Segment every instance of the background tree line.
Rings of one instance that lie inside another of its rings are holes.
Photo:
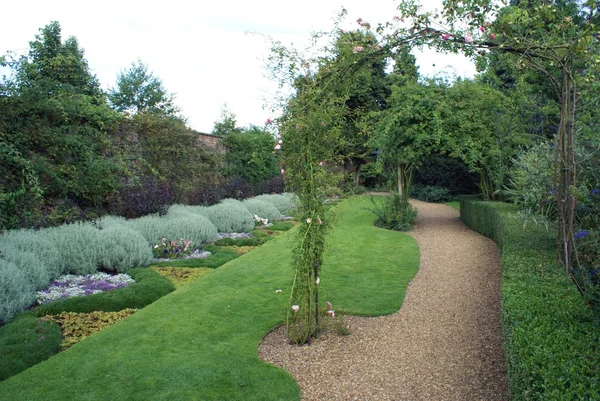
[[[269,192],[283,190],[277,159],[259,156],[260,149],[269,148],[268,156],[274,145],[274,137],[256,126],[248,130],[248,136],[239,136],[240,129],[226,141],[233,151],[226,154],[199,145],[197,132],[189,128],[174,102],[174,96],[165,89],[161,81],[139,60],[120,73],[114,88],[103,90],[88,64],[76,38],[72,37],[63,40],[59,23],[53,22],[41,29],[29,46],[29,53],[18,57],[9,53],[0,58],[1,65],[10,72],[0,80],[0,168],[3,173],[0,179],[0,229],[54,225],[97,216],[108,212],[131,217],[160,211],[173,202],[197,204],[217,203],[222,197],[241,197],[264,191]],[[249,152],[242,142],[249,140],[256,149]]]

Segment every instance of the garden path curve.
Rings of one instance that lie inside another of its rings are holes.
[[[347,316],[345,320],[350,329],[351,335],[343,337],[332,335],[322,336],[309,346],[299,347],[288,344],[283,327],[271,333],[264,340],[259,349],[261,358],[289,371],[299,383],[303,400],[387,400],[468,401],[472,400],[503,401],[509,399],[503,354],[500,314],[501,267],[498,247],[490,240],[470,230],[459,220],[457,211],[447,206],[413,201],[420,214],[415,229],[409,234],[417,240],[421,252],[420,269],[408,288],[401,310],[393,315],[373,318]]]

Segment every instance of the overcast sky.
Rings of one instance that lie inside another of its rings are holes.
[[[62,26],[63,40],[70,36],[76,36],[90,66],[105,89],[114,86],[117,74],[138,59],[147,64],[152,72],[162,80],[167,90],[176,94],[176,102],[191,127],[203,132],[210,132],[224,105],[237,116],[238,126],[253,124],[262,126],[271,113],[265,106],[275,90],[275,85],[265,77],[265,59],[270,46],[264,38],[246,32],[258,32],[286,43],[303,44],[309,37],[311,31],[331,29],[333,19],[343,6],[348,10],[347,28],[353,29],[357,26],[354,21],[360,17],[374,25],[390,20],[397,14],[396,9],[399,0],[306,0],[294,2],[282,0],[231,0],[211,1],[173,0],[160,2],[132,0],[93,2],[60,0],[7,1],[2,7],[4,17],[0,29],[0,55],[9,50],[24,54],[28,49],[28,45],[40,28],[55,20]],[[416,54],[421,74],[430,76],[442,72],[470,77],[475,73],[474,64],[459,56],[443,56],[430,52],[424,55]],[[441,0],[433,0],[425,3],[441,3]]]

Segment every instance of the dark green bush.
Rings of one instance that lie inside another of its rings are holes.
[[[428,186],[436,186],[448,189],[452,195],[467,194],[471,194],[479,192],[477,185],[479,178],[478,174],[469,172],[467,166],[462,162],[443,155],[431,156],[415,171],[415,183],[419,185]]]
[[[449,190],[443,187],[437,186],[427,186],[416,184],[410,187],[410,197],[423,201],[428,202],[436,202],[438,203],[450,201],[453,198]]]
[[[530,224],[524,226],[521,220],[513,213],[515,206],[461,198],[461,217],[472,229],[496,239],[502,246],[503,279],[502,288],[502,319],[508,377],[513,400],[600,400],[600,378],[598,360],[600,353],[600,326],[596,317],[556,261],[555,233],[542,226]]]
[[[417,213],[408,202],[402,200],[399,194],[395,192],[391,192],[389,196],[382,198],[381,202],[376,202],[372,196],[371,201],[375,207],[370,211],[377,216],[375,223],[375,226],[397,231],[408,231],[412,228],[412,224],[416,217]]]
[[[42,322],[38,318],[28,315],[22,315],[4,326],[0,328],[0,353],[1,357],[0,370],[0,381],[4,380],[42,361],[59,352],[62,339],[61,332],[59,326],[50,322]]]
[[[96,311],[105,311],[107,312],[118,311],[128,308],[140,309],[150,304],[165,295],[171,292],[175,289],[171,283],[166,278],[151,270],[144,268],[135,268],[126,272],[137,282],[129,286],[111,291],[85,296],[76,297],[55,301],[38,307],[29,313],[39,317],[49,314],[57,314],[63,312],[71,312],[84,313]]]

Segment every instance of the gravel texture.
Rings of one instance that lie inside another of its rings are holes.
[[[413,201],[419,212],[416,228],[409,234],[417,240],[421,253],[420,269],[408,288],[402,308],[394,315],[372,318],[346,316],[345,321],[351,332],[349,336],[323,335],[306,347],[288,344],[283,326],[265,337],[259,348],[260,358],[285,369],[293,375],[299,383],[302,400],[435,400],[486,401],[509,400],[503,355],[500,310],[501,267],[498,249],[492,241],[470,230],[459,220],[457,211],[447,206]]]

